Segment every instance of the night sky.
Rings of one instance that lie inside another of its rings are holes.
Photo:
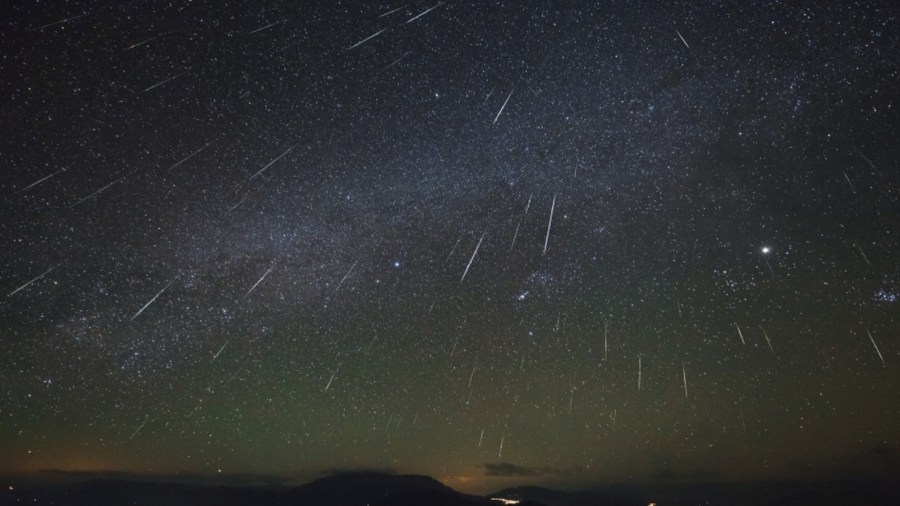
[[[306,1],[176,2],[16,2],[5,9],[0,57],[3,135],[0,141],[0,473],[10,475],[131,473],[136,475],[247,476],[296,484],[339,469],[384,469],[430,475],[459,490],[485,491],[519,483],[573,486],[626,481],[731,480],[895,476],[900,470],[900,124],[900,13],[893,2],[694,2],[455,1],[435,3]]]

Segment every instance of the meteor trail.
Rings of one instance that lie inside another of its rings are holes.
[[[324,390],[324,392],[327,392],[329,389],[335,377],[337,370],[335,370],[332,374]]]
[[[149,416],[145,416],[145,420],[143,422],[133,433],[129,438],[129,440],[133,439],[141,430],[146,424],[149,419]]]
[[[462,236],[460,236],[454,245],[451,249],[451,250],[447,257],[446,257],[444,262],[446,263],[450,258],[455,251],[460,242],[462,238]]]
[[[218,351],[214,354],[213,358],[213,362],[215,361],[225,348],[227,346],[228,342],[227,340]]]
[[[246,199],[246,195],[244,195],[238,202],[229,208],[226,212],[226,214],[229,213],[239,207]]]
[[[41,278],[53,270],[56,267],[51,267],[42,273],[14,290],[7,295],[9,297],[22,290]]]
[[[760,327],[763,332],[764,336],[769,348],[773,355],[777,357],[772,346],[769,336],[768,336],[766,331],[762,326]]]
[[[101,193],[110,187],[119,182],[123,180],[126,176],[123,176],[118,179],[108,184],[102,188],[87,196],[77,202],[69,207],[69,209],[73,209],[84,202]]]
[[[64,168],[59,170],[38,180],[24,188],[18,191],[23,192],[28,190],[53,177],[61,172],[62,172],[68,169]]]
[[[185,162],[189,160],[207,148],[211,143],[206,143],[205,145],[191,153],[170,167],[169,166],[168,172],[176,168]]]
[[[282,23],[286,22],[286,19],[278,21],[277,21],[256,29],[248,33],[248,35],[253,34],[267,29]]]
[[[606,360],[608,355],[608,324],[606,320],[604,320],[604,360]]]
[[[884,367],[886,364],[884,359],[872,335],[868,329],[866,329],[866,332],[870,339],[875,350],[879,357]]]
[[[492,124],[496,124],[500,116],[505,108],[513,93],[514,89],[510,91],[510,92],[494,119]]]
[[[380,18],[385,17],[394,13],[406,7],[405,3],[403,6],[397,8],[385,13],[378,16],[378,18]]]
[[[482,234],[482,235],[474,251],[460,280],[461,283],[466,276],[473,261],[479,249],[486,232]]]
[[[556,195],[554,195],[552,203],[551,208],[545,239],[545,242],[543,250],[543,254],[545,255],[547,250],[549,239],[552,223],[555,206]]]
[[[525,217],[526,217],[532,201],[533,194],[530,194],[522,217],[517,224],[511,244],[510,251],[512,251],[516,242],[516,241],[521,224]]]
[[[641,390],[642,370],[641,359],[641,355],[639,355],[639,359],[638,378],[638,388],[639,392]]]
[[[676,28],[676,32],[678,36],[687,48],[690,49],[690,47],[684,38],[678,30]]]
[[[358,262],[358,258],[352,265],[336,287],[334,292],[337,292],[340,288],[346,279],[349,277],[353,270],[356,266]]]
[[[854,243],[856,244],[854,244],[867,264],[870,266],[872,265],[866,254],[859,244]]]
[[[761,249],[762,257],[762,258],[771,274],[775,274],[773,269],[768,260],[767,256],[771,251],[772,250],[768,247],[764,247]]]
[[[391,68],[397,64],[401,61],[412,52],[410,51],[401,56],[385,67],[379,72],[381,72],[385,71]]]
[[[176,281],[173,279],[149,301],[138,311],[131,317],[130,321],[133,321],[143,312],[160,296]]]
[[[37,31],[42,30],[49,27],[54,26],[68,22],[82,17],[88,14],[84,13],[79,15],[78,15],[67,18],[46,24],[36,28],[32,29],[28,31]]]
[[[185,71],[165,79],[144,89],[142,93],[145,93],[154,89],[187,73],[186,71]]]
[[[857,151],[860,155],[867,163],[879,176],[884,177],[883,173],[878,169],[872,161],[861,152],[862,151],[857,150]]]
[[[274,164],[293,150],[296,146],[296,144],[282,153],[270,162],[256,173],[249,178],[249,180],[253,180]]]
[[[164,32],[159,34],[152,37],[148,38],[124,48],[124,52],[146,44],[167,34],[169,32]]]
[[[423,16],[429,13],[430,12],[443,4],[443,2],[440,2],[435,5],[430,8],[429,8],[417,15],[413,17],[406,21],[406,24],[410,23]]]
[[[843,175],[849,186],[850,186],[851,190],[855,192],[855,187],[849,177],[846,173],[847,172],[843,172]]]
[[[740,328],[736,322],[734,324],[737,330],[739,336],[741,340],[743,345],[746,345],[746,343],[743,335]]]
[[[347,48],[346,50],[351,50],[355,48],[376,37],[388,29],[389,28],[384,28],[373,34],[365,38],[353,45]]]
[[[246,293],[242,299],[246,299],[255,288],[271,273],[276,265],[273,261],[273,264]]]

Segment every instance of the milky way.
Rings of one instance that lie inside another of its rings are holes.
[[[2,27],[3,117],[0,242],[0,400],[0,473],[125,472],[146,475],[257,475],[292,483],[335,469],[386,469],[431,475],[463,490],[488,490],[515,481],[566,484],[698,478],[715,480],[896,475],[900,387],[898,121],[898,12],[888,1],[804,6],[777,3],[527,2],[272,2],[214,2],[15,4]]]

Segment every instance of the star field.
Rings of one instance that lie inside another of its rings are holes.
[[[898,130],[898,11],[889,2],[761,3],[543,2],[270,2],[14,3],[2,26],[3,175],[0,179],[0,384],[0,475],[62,472],[257,476],[290,484],[336,469],[386,469],[430,475],[463,490],[489,490],[520,482],[562,485],[681,479],[737,480],[896,475],[900,411]]]

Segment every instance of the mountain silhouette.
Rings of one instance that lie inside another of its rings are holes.
[[[52,504],[56,506],[155,506],[159,505],[174,506],[411,506],[415,505],[444,506],[496,506],[500,504],[485,497],[462,494],[429,477],[423,476],[370,473],[346,473],[326,477],[301,486],[281,491],[248,487],[214,487],[184,484],[117,480],[97,480],[65,485],[42,486],[0,491],[0,505],[15,504]],[[543,506],[536,503],[524,502],[520,506]]]
[[[461,494],[429,477],[412,475],[396,475],[376,473],[351,473],[335,475],[317,480],[309,484],[286,491],[279,495],[283,505],[361,506],[367,504],[371,506],[430,505],[440,506],[458,505],[462,506],[477,505],[497,505],[497,503],[482,497]]]
[[[520,487],[508,488],[484,497],[460,493],[427,476],[401,475],[367,472],[337,474],[297,487],[285,489],[195,485],[191,484],[103,479],[69,484],[0,489],[0,506],[23,504],[51,504],[57,506],[328,506],[500,506],[491,497],[519,500],[518,506],[641,506],[651,503],[680,506],[710,503],[737,506],[755,506],[761,504],[779,506],[900,505],[900,483],[893,481],[854,481],[792,482],[635,484],[610,486],[600,490],[565,492],[539,487]]]

